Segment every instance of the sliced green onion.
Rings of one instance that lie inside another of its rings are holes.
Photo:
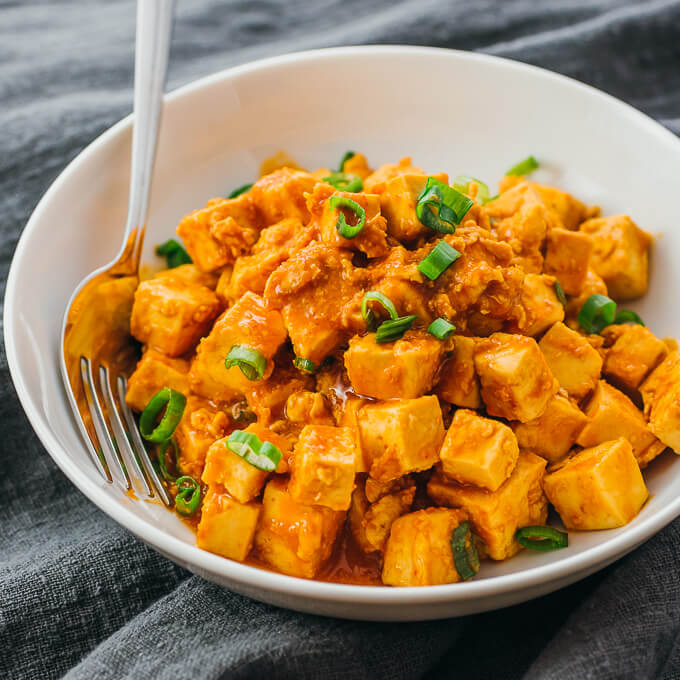
[[[252,183],[246,184],[239,187],[233,190],[228,196],[229,200],[235,198],[248,191],[252,188],[253,184]]]
[[[613,324],[636,323],[644,326],[642,319],[634,312],[630,310],[620,310],[617,312],[617,303],[606,296],[599,294],[594,294],[589,297],[579,311],[577,318],[579,324],[588,333],[596,334],[601,332],[605,327]]]
[[[436,319],[428,326],[427,331],[438,339],[443,340],[447,338],[455,331],[456,327],[443,317],[441,317]]]
[[[192,516],[198,509],[201,502],[201,491],[199,483],[193,477],[187,476],[181,476],[175,481],[179,492],[175,498],[175,508],[178,514],[185,516]]]
[[[158,256],[165,256],[168,268],[174,268],[181,265],[190,264],[193,262],[191,258],[181,244],[174,239],[170,239],[162,244],[156,246],[155,251]]]
[[[378,344],[393,342],[401,338],[407,330],[409,330],[417,317],[415,314],[409,316],[399,317],[383,322],[377,329],[375,338],[375,342]]]
[[[140,416],[139,427],[142,436],[149,441],[160,444],[168,440],[173,434],[182,417],[186,403],[186,398],[183,394],[165,386],[153,396]],[[160,422],[156,425],[157,417],[165,407],[165,412]]]
[[[490,195],[488,185],[480,180],[470,176],[464,175],[459,175],[453,179],[453,189],[454,189],[462,193],[468,193],[470,183],[473,182],[477,184],[478,188],[476,198],[481,204],[484,204],[490,200]]]
[[[227,440],[227,447],[233,452],[242,458],[248,463],[261,470],[270,472],[275,470],[282,457],[281,451],[275,446],[268,441],[262,442],[255,434],[238,430],[234,430]]]
[[[451,545],[454,563],[455,568],[462,580],[467,580],[475,576],[479,569],[480,563],[476,547],[473,541],[470,529],[470,522],[464,521],[457,526],[453,531],[451,537]]]
[[[435,280],[454,262],[462,255],[444,240],[440,240],[430,252],[417,266],[418,270],[424,275],[431,280]]]
[[[558,300],[563,306],[567,306],[567,301],[566,296],[562,287],[559,281],[555,279],[554,287],[555,293]]]
[[[339,190],[352,193],[360,192],[363,188],[363,183],[360,177],[354,175],[341,172],[335,172],[330,175],[323,178],[323,181],[329,184]]]
[[[249,407],[248,402],[244,400],[235,403],[231,408],[231,415],[232,419],[238,422],[254,422],[258,419],[256,415]]]
[[[515,535],[515,539],[524,547],[538,551],[549,551],[563,548],[568,546],[568,534],[552,527],[539,525],[537,526],[529,526],[518,529]]]
[[[300,357],[295,357],[293,361],[295,368],[304,372],[309,373],[315,373],[315,366],[314,362],[308,359]]]
[[[521,161],[506,171],[506,175],[524,176],[539,168],[539,164],[533,155]]]
[[[375,330],[377,321],[374,312],[368,308],[369,301],[375,301],[381,304],[383,308],[387,311],[391,319],[398,319],[398,313],[394,304],[383,294],[378,291],[368,291],[363,295],[361,306],[361,314],[366,324],[367,329],[371,331]]]
[[[172,445],[174,457],[173,465],[176,470],[179,471],[179,449],[176,441],[174,438],[170,438],[161,444],[159,451],[159,468],[164,481],[175,482],[177,478],[168,471],[166,459],[166,454],[170,445]]]
[[[228,369],[234,366],[238,366],[245,377],[249,380],[253,381],[261,379],[264,374],[266,367],[266,358],[258,351],[246,345],[234,345],[231,348],[225,360],[225,367]]]
[[[419,196],[416,205],[416,214],[421,223],[439,233],[454,233],[456,226],[474,204],[472,200],[460,192],[450,187],[444,183],[432,177],[428,177],[426,184]],[[434,207],[439,211],[435,214]]]
[[[339,209],[339,214],[336,224],[336,229],[341,236],[348,239],[356,237],[363,229],[365,225],[365,211],[363,207],[356,202],[348,198],[340,196],[332,196],[329,200],[329,205],[332,210]],[[356,225],[348,225],[346,221],[344,213],[339,208],[345,208],[354,213],[359,220]]]
[[[343,173],[344,169],[344,166],[346,162],[356,155],[354,151],[346,151],[343,156],[340,162],[338,171]]]

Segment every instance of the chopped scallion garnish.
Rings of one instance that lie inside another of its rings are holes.
[[[549,551],[563,548],[568,546],[568,534],[552,527],[539,525],[537,526],[529,526],[518,529],[515,534],[515,539],[524,547],[538,551]]]
[[[235,198],[248,191],[252,188],[253,184],[252,183],[246,184],[239,187],[233,190],[228,196],[229,200]]]
[[[228,369],[234,366],[238,366],[245,377],[249,380],[253,381],[261,379],[264,374],[266,367],[266,358],[258,351],[245,345],[233,345],[225,359],[225,367]]]
[[[385,321],[378,327],[376,332],[375,341],[378,344],[393,342],[401,338],[406,331],[410,329],[417,316],[411,315],[409,316],[399,317]]]
[[[267,441],[262,442],[254,433],[238,430],[234,430],[227,440],[227,447],[233,452],[242,458],[248,463],[261,470],[270,472],[275,470],[282,457],[282,452],[275,446]]]
[[[506,171],[506,175],[524,176],[539,168],[539,164],[533,155],[521,161]]]
[[[555,280],[554,286],[555,294],[559,301],[563,306],[567,306],[567,301],[566,296],[562,287],[559,281]]]
[[[587,333],[598,334],[606,327],[613,324],[634,323],[645,326],[642,320],[635,312],[629,310],[621,310],[617,312],[617,303],[606,296],[599,294],[594,294],[589,297],[583,305],[577,316],[578,323]]]
[[[435,280],[454,262],[462,255],[452,247],[444,240],[440,240],[430,252],[417,266],[418,270],[424,275],[431,280]]]
[[[293,361],[294,366],[299,370],[308,373],[314,373],[315,369],[315,365],[314,362],[308,359],[300,357],[295,357]]]
[[[175,508],[178,513],[187,517],[193,515],[199,508],[201,501],[201,491],[199,483],[193,477],[185,475],[178,478],[176,482],[178,493],[175,499]]]
[[[341,196],[332,196],[329,200],[329,205],[332,210],[338,209],[339,213],[336,224],[336,230],[343,238],[351,239],[360,234],[365,225],[365,211],[363,207],[356,202],[348,198]],[[349,209],[357,218],[358,222],[354,225],[349,225],[346,220],[341,208]]]
[[[443,340],[447,338],[455,331],[456,327],[443,317],[441,317],[436,319],[428,326],[427,331],[438,339]]]
[[[174,482],[176,481],[176,477],[169,472],[166,459],[166,455],[171,444],[172,446],[174,459],[172,463],[173,468],[179,472],[179,449],[176,441],[174,438],[170,438],[160,445],[158,462],[161,474],[165,481]]]
[[[461,580],[467,580],[475,576],[479,569],[480,565],[479,556],[471,534],[470,526],[470,522],[464,521],[457,526],[453,531],[451,537],[451,545],[453,556],[454,566]]]
[[[388,312],[390,319],[394,319],[398,318],[398,313],[395,306],[390,299],[378,291],[368,291],[363,295],[361,306],[361,314],[366,324],[368,330],[374,330],[376,322],[376,317],[373,311],[368,308],[369,301],[376,301]]]
[[[149,441],[160,444],[170,439],[182,417],[186,403],[186,398],[183,394],[165,386],[153,396],[140,416],[139,427],[142,436]],[[165,407],[165,412],[160,422],[156,425],[158,416]]]
[[[416,207],[416,214],[421,223],[439,233],[454,233],[456,225],[459,224],[474,203],[470,198],[433,177],[428,177],[426,184],[418,197]]]
[[[346,151],[343,156],[341,160],[339,165],[338,172],[343,172],[345,163],[356,155],[354,151]]]
[[[174,268],[186,264],[192,264],[192,259],[180,243],[174,239],[170,239],[162,244],[156,246],[155,251],[157,255],[165,257],[168,268]]]
[[[478,186],[476,198],[481,204],[484,204],[490,200],[490,195],[488,185],[480,180],[466,175],[458,175],[453,182],[453,189],[466,194],[468,193],[470,183],[473,182]]]
[[[354,175],[341,172],[336,172],[323,178],[323,181],[329,184],[339,190],[352,193],[360,192],[363,188],[363,183],[360,177]]]

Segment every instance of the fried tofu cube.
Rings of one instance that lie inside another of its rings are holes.
[[[482,398],[490,415],[527,422],[540,416],[545,410],[549,401],[558,389],[558,385],[534,339],[529,337],[502,333],[495,333],[488,338],[483,339],[476,343],[474,357],[476,371],[480,378]]]
[[[218,489],[210,488],[202,504],[201,517],[197,530],[197,547],[240,562],[245,560],[252,547],[261,507],[258,503],[241,504],[226,493]]]
[[[406,399],[365,405],[357,414],[362,450],[365,457],[371,461],[370,475],[379,481],[390,481],[412,472],[429,469],[439,460],[439,451],[445,435],[440,407],[437,399],[433,394],[415,399]]]
[[[358,415],[364,405],[371,403],[369,400],[357,397],[350,394],[347,395],[338,418],[338,425],[342,427],[348,427],[353,428],[359,434]],[[355,438],[356,452],[356,472],[361,473],[368,472],[372,462],[364,452],[361,442],[361,438],[358,434]]]
[[[346,513],[321,506],[299,504],[287,489],[287,478],[277,476],[270,480],[265,488],[262,511],[256,532],[254,542],[258,555],[266,564],[285,574],[306,578],[314,578],[330,556],[345,519]]]
[[[258,179],[248,193],[262,216],[265,225],[271,225],[287,218],[296,218],[305,223],[309,220],[310,215],[306,205],[306,199],[305,194],[312,192],[318,181],[314,176],[306,172],[288,167],[282,167]]]
[[[286,339],[287,335],[280,312],[268,309],[263,299],[252,293],[246,293],[239,301],[218,318],[209,334],[201,340],[191,366],[190,375],[191,387],[195,393],[217,401],[229,401],[244,395],[248,392],[252,384],[236,365],[228,369],[225,365],[225,359],[234,345],[244,345],[261,353],[267,360],[267,366],[264,377],[268,377],[273,369],[272,358]]]
[[[629,442],[623,437],[581,451],[567,460],[557,469],[546,475],[544,483],[545,492],[559,514],[566,528],[580,530],[596,530],[616,528],[625,525],[635,517],[648,497],[648,491]]]
[[[564,229],[553,229],[548,232],[546,244],[546,252],[544,262],[544,272],[557,278],[566,294],[574,296],[579,295],[586,282],[590,259],[593,248],[592,240],[588,234]]]
[[[552,463],[559,461],[567,454],[588,422],[588,418],[566,395],[557,393],[552,399],[543,414],[535,420],[524,423],[513,423],[512,426],[519,445],[522,449],[529,449]]]
[[[591,419],[581,432],[577,440],[579,446],[590,447],[621,437],[626,438],[630,443],[634,454],[640,466],[644,467],[664,450],[665,445],[654,436],[648,427],[643,415],[626,395],[604,381],[600,381],[591,399],[586,406],[585,414]]]
[[[647,327],[637,325],[616,325],[608,327],[603,333],[609,346],[606,352],[603,368],[603,374],[611,382],[632,396],[645,378],[668,354],[668,348],[664,342],[656,337]]]
[[[342,170],[345,174],[355,175],[361,178],[362,180],[369,176],[373,171],[369,166],[365,155],[360,153],[354,153],[349,159],[345,160]]]
[[[420,331],[408,331],[402,338],[393,343],[376,344],[375,333],[354,336],[350,341],[348,350],[344,353],[344,361],[353,390],[358,394],[384,400],[391,399],[409,399],[419,397],[431,390],[435,375],[446,348],[445,344],[431,335]]]
[[[593,214],[593,209],[587,207],[570,194],[559,190],[553,187],[541,185],[535,185],[546,207],[556,215],[567,230],[576,230],[581,222]]]
[[[494,491],[500,487],[510,475],[516,464],[519,453],[517,440],[511,428],[501,422],[480,416],[473,411],[459,408],[455,414],[444,441],[440,454],[443,472],[447,477],[463,484],[469,484]]]
[[[599,379],[603,361],[599,353],[588,341],[586,337],[575,331],[570,329],[562,323],[555,323],[539,342],[539,347],[545,358],[550,369],[562,388],[566,390],[573,399],[580,400],[591,392],[596,386]]]
[[[439,379],[435,388],[435,392],[441,399],[457,406],[473,409],[480,409],[482,405],[479,382],[474,365],[474,354],[475,338],[456,335],[454,339],[454,349],[452,355],[442,363],[439,373]]]
[[[272,272],[288,257],[288,253],[283,249],[239,257],[234,264],[229,274],[228,284],[225,289],[221,287],[227,300],[235,301],[248,291],[261,295],[264,291],[268,279]]]
[[[302,430],[294,450],[289,490],[291,495],[297,502],[312,505],[321,505],[336,510],[349,510],[352,493],[354,487],[356,462],[355,432],[352,428],[336,427],[325,425],[306,425]]]
[[[652,241],[651,235],[639,228],[628,216],[618,215],[602,218],[591,219],[581,224],[580,231],[591,236],[593,243],[591,263],[596,272],[604,279],[611,297],[619,302],[643,296],[647,292],[648,276],[648,251]]]
[[[173,359],[149,348],[143,355],[129,379],[125,401],[132,409],[139,412],[143,411],[153,396],[164,387],[168,387],[185,395],[189,394],[189,381],[188,376],[189,362],[183,359]]]
[[[504,560],[516,554],[521,547],[514,537],[517,529],[525,526],[546,524],[548,505],[542,487],[546,463],[544,459],[530,452],[521,451],[516,465],[509,479],[494,492],[446,480],[441,471],[436,470],[430,479],[427,489],[429,495],[437,505],[461,508],[468,512],[473,526],[473,531],[485,541],[489,557],[495,560]]]
[[[680,454],[680,354],[675,350],[654,370],[641,386],[640,390],[644,402],[645,412],[649,420],[649,428],[665,445],[671,447],[676,454]]]
[[[541,334],[554,324],[563,320],[565,315],[564,307],[557,296],[555,286],[555,277],[537,274],[527,274],[523,279],[520,298],[520,302],[524,316],[505,325],[511,333],[520,333],[524,335],[535,336]]]
[[[183,285],[200,285],[215,290],[218,282],[218,275],[213,272],[207,272],[203,271],[193,264],[187,264],[160,271],[152,276],[156,279],[171,280],[179,282]]]
[[[208,202],[205,208],[194,211],[183,218],[176,229],[194,263],[204,272],[212,272],[232,263],[241,255],[249,251],[257,239],[261,225],[260,213],[248,194],[244,194],[234,199],[213,199]]]
[[[429,508],[402,516],[393,522],[385,551],[382,575],[382,580],[385,585],[400,586],[421,586],[454,583],[461,580],[454,564],[451,546],[451,534],[462,522],[467,520],[467,515],[464,511],[445,508]]]
[[[162,277],[155,277],[140,283],[135,293],[130,322],[130,332],[136,339],[168,356],[176,357],[190,350],[209,329],[213,321],[223,307],[214,291],[207,287],[197,284],[186,284],[178,280]]]

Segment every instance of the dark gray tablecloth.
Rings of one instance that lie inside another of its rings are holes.
[[[14,394],[3,353],[0,359],[0,667],[2,678],[204,678],[494,678],[680,678],[680,589],[677,572],[680,561],[680,522],[674,523],[635,552],[598,575],[555,594],[511,609],[464,619],[412,624],[365,624],[301,615],[246,600],[189,574],[147,548],[91,505],[61,474],[33,434]],[[589,82],[635,105],[680,134],[680,1],[616,2],[612,0],[497,1],[489,0],[288,0],[187,0],[179,5],[170,65],[170,88],[230,65],[267,55],[321,46],[367,43],[411,43],[477,50],[531,62]],[[134,4],[106,1],[18,2],[0,0],[0,275],[3,288],[15,243],[33,207],[58,172],[90,141],[131,109]],[[55,253],[55,266],[64,266],[68,255]]]

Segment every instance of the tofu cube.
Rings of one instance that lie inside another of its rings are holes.
[[[222,490],[210,488],[203,502],[201,512],[201,518],[197,528],[197,546],[202,549],[235,560],[243,562],[251,550],[261,508],[260,504],[254,503],[241,504]]]
[[[150,348],[143,355],[129,379],[125,402],[134,410],[140,412],[144,410],[153,396],[164,387],[168,387],[185,395],[189,394],[189,381],[188,376],[189,362],[183,359],[174,359],[166,356]]]
[[[507,330],[512,333],[520,333],[524,335],[535,336],[541,334],[554,324],[563,320],[565,314],[564,307],[557,297],[555,286],[555,277],[537,274],[527,274],[523,279],[520,298],[520,302],[523,312],[523,316],[506,324]]]
[[[568,193],[559,190],[553,187],[540,185],[535,185],[544,203],[548,209],[552,211],[567,230],[576,230],[581,222],[593,214],[593,208],[590,209],[581,202]]]
[[[376,344],[375,333],[369,333],[363,336],[356,335],[350,340],[348,349],[344,355],[345,366],[353,389],[357,394],[384,400],[391,399],[408,399],[417,398],[431,390],[435,374],[446,349],[446,344],[431,335],[420,331],[408,331],[402,338],[393,343]]]
[[[557,469],[546,475],[544,483],[545,492],[559,514],[566,528],[578,530],[596,530],[616,528],[625,525],[635,517],[649,495],[644,480],[629,443],[625,438],[619,438],[582,451],[570,458]]]
[[[312,192],[319,180],[310,174],[306,172],[288,167],[282,167],[272,172],[263,176],[255,182],[249,193],[263,219],[265,226],[274,224],[288,218],[296,218],[305,223],[309,220],[310,215],[306,205],[306,194]]]
[[[203,271],[193,264],[185,264],[169,269],[163,270],[153,275],[152,278],[177,281],[184,285],[200,285],[215,290],[218,282],[219,277],[216,273]]]
[[[630,443],[634,454],[640,466],[644,467],[664,450],[665,445],[656,438],[648,426],[642,413],[627,396],[604,381],[600,381],[591,399],[586,406],[585,413],[590,420],[580,433],[577,442],[580,446],[590,447],[622,437],[626,438]]]
[[[590,393],[596,386],[599,379],[603,361],[601,355],[594,349],[585,336],[569,328],[562,323],[555,323],[539,342],[539,346],[552,373],[558,381],[560,386],[567,391],[570,397],[580,400]]]
[[[611,297],[619,302],[643,296],[647,292],[648,276],[648,251],[652,241],[652,237],[636,225],[628,216],[618,215],[602,218],[591,219],[581,224],[580,231],[590,236],[593,242],[591,262],[594,269],[605,281]]]
[[[213,199],[207,203],[205,208],[194,211],[182,219],[176,230],[193,261],[204,272],[212,272],[232,263],[241,255],[248,252],[257,239],[261,226],[261,218],[256,206],[249,195],[244,194],[234,199]]]
[[[301,504],[294,500],[287,488],[287,481],[285,477],[276,476],[268,482],[264,492],[262,510],[255,536],[254,543],[258,556],[268,565],[285,574],[306,578],[314,578],[330,556],[345,519],[346,513],[332,510],[328,507]]]
[[[302,430],[294,450],[289,490],[291,495],[297,502],[312,505],[321,505],[336,510],[349,510],[355,479],[355,462],[356,456],[355,431],[350,428],[321,425],[306,425]]]
[[[557,278],[566,294],[574,296],[579,295],[586,281],[593,245],[590,236],[583,232],[571,231],[564,229],[551,229],[547,236],[544,264],[544,272]]]
[[[591,295],[598,294],[607,296],[608,292],[607,287],[603,280],[594,270],[591,265],[588,270],[584,284],[581,292],[578,296],[569,298],[565,309],[566,315],[568,319],[576,324],[579,311]]]
[[[372,462],[364,452],[359,434],[359,428],[358,415],[365,404],[372,403],[368,400],[348,394],[342,406],[342,410],[338,419],[338,425],[342,427],[349,427],[354,429],[358,433],[355,438],[356,452],[356,457],[355,461],[357,473],[364,473],[369,471]]]
[[[213,290],[199,284],[186,284],[178,280],[160,277],[156,277],[140,283],[135,293],[130,323],[130,332],[136,339],[168,356],[175,357],[187,352],[208,332],[213,321],[223,307]]]
[[[440,407],[436,396],[429,395],[414,399],[395,400],[388,402],[367,404],[357,414],[362,450],[365,457],[371,462],[370,475],[379,481],[390,481],[412,472],[429,469],[439,460],[439,451],[445,435]]]
[[[539,417],[545,410],[549,401],[558,389],[558,385],[534,339],[529,337],[502,333],[495,333],[488,338],[483,339],[476,343],[474,357],[476,371],[480,378],[482,398],[490,415],[527,422]]]
[[[603,373],[606,378],[629,395],[634,396],[638,388],[645,378],[668,354],[668,348],[664,342],[656,337],[648,328],[638,325],[615,325],[607,328],[604,332],[605,338],[609,346],[606,352],[603,368]]]
[[[651,374],[642,385],[640,389],[644,403],[646,414],[649,420],[649,428],[665,445],[671,447],[676,454],[680,454],[680,354],[676,351],[668,356]]]
[[[529,449],[551,463],[561,460],[569,451],[588,422],[588,418],[566,395],[557,393],[548,404],[545,412],[536,420],[525,423],[513,423],[512,426],[519,445],[522,449]]]
[[[244,294],[249,291],[261,295],[264,291],[268,279],[272,272],[289,256],[285,249],[278,249],[273,251],[239,257],[234,264],[232,270],[228,272],[228,284],[225,288],[220,285],[220,291],[224,291],[225,298],[230,301],[236,301]]]
[[[462,522],[467,520],[467,515],[464,511],[445,508],[429,508],[402,516],[393,523],[385,551],[382,578],[383,584],[394,586],[425,586],[457,582],[461,580],[454,564],[451,543],[451,534]]]
[[[480,409],[482,405],[479,382],[474,364],[474,354],[475,338],[456,335],[454,339],[454,347],[452,355],[441,364],[438,381],[434,391],[441,399],[457,406],[473,409]]]
[[[238,302],[218,318],[208,336],[202,339],[197,349],[196,355],[191,365],[190,378],[192,390],[196,393],[216,401],[230,401],[246,394],[253,382],[247,379],[238,366],[226,369],[225,360],[233,345],[245,345],[261,353],[267,360],[267,368],[263,377],[268,377],[273,369],[272,357],[288,337],[279,311],[268,309],[262,297],[247,292]]]
[[[516,465],[509,479],[499,488],[493,492],[447,480],[439,470],[435,471],[428,484],[428,494],[437,505],[464,509],[469,514],[474,532],[484,540],[490,559],[503,560],[515,555],[521,547],[514,537],[517,529],[525,526],[546,524],[548,509],[547,500],[543,492],[543,479],[545,472],[546,460],[530,452],[521,451]]]
[[[469,484],[494,491],[500,487],[510,475],[516,464],[519,453],[517,440],[511,428],[501,422],[480,416],[473,411],[459,408],[456,412],[443,444],[440,455],[444,474],[449,478],[462,484]]]

